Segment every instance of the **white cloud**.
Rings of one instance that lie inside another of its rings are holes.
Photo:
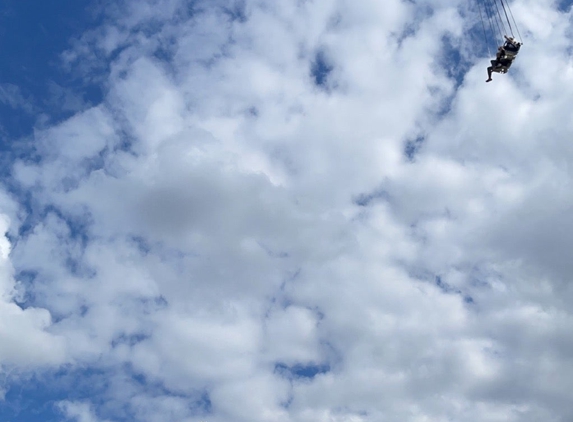
[[[485,63],[470,48],[466,6],[447,0],[436,2],[244,2],[244,18],[234,19],[221,3],[199,3],[194,16],[188,16],[177,1],[127,3],[128,15],[118,8],[105,26],[85,36],[65,57],[70,65],[87,55],[88,65],[103,66],[88,45],[99,45],[104,58],[123,45],[110,65],[105,102],[53,127],[35,132],[40,162],[16,162],[13,181],[34,194],[28,230],[16,237],[14,252],[4,254],[6,300],[0,308],[13,313],[29,337],[5,331],[11,348],[0,346],[0,358],[25,367],[40,357],[53,366],[65,360],[72,368],[97,367],[111,372],[105,416],[122,408],[138,420],[218,421],[507,421],[568,420],[572,354],[570,299],[570,136],[570,14],[558,13],[549,2],[513,5],[527,41],[510,74],[485,85]],[[460,86],[446,74],[444,36],[459,40],[462,56],[473,63]],[[14,285],[12,265],[19,271],[33,271],[37,278],[25,289],[34,295],[34,308],[20,309],[10,295]],[[94,403],[64,402],[61,407],[69,419],[91,422],[101,413]],[[319,51],[332,68],[324,87],[315,86],[310,70]],[[424,140],[413,161],[404,155],[406,141],[420,137]],[[548,39],[555,39],[551,70],[537,66],[546,59]],[[152,53],[160,46],[170,59]]]
[[[20,109],[27,113],[33,113],[35,109],[32,98],[24,95],[19,87],[13,84],[7,83],[2,83],[0,86],[0,102],[14,109]]]
[[[58,403],[59,408],[69,420],[77,422],[107,422],[101,420],[96,416],[89,403],[80,402],[72,401],[63,401]]]
[[[321,358],[319,351],[318,326],[319,321],[316,314],[310,310],[305,308],[291,306],[284,309],[278,309],[273,311],[266,322],[266,342],[268,349],[268,359],[272,362],[279,362],[294,365],[298,363],[320,362]]]
[[[5,234],[9,223],[8,218],[4,215],[0,215],[0,232],[4,234],[0,240],[0,365],[5,366],[18,365],[27,370],[38,366],[51,365],[62,363],[65,358],[65,351],[63,339],[50,333],[49,330],[52,323],[50,313],[45,309],[30,307],[23,309],[14,301],[18,294],[14,280],[14,270],[9,259],[10,243]]]

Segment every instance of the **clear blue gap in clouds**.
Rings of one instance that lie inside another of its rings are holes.
[[[0,85],[13,96],[19,97],[21,105],[9,104],[0,94],[0,151],[10,150],[14,139],[29,134],[40,113],[45,113],[55,121],[68,117],[70,113],[61,109],[61,101],[54,101],[54,87],[59,86],[71,90],[89,103],[98,103],[102,96],[99,87],[92,85],[85,85],[85,81],[62,70],[60,59],[60,54],[71,46],[70,41],[78,37],[91,27],[101,22],[101,18],[94,13],[94,2],[90,0],[60,0],[42,1],[20,0],[0,0]]]
[[[372,205],[378,202],[386,201],[390,201],[390,194],[381,187],[371,192],[365,193],[361,193],[353,198],[353,203],[360,207],[367,207]]]
[[[559,11],[562,12],[569,12],[569,11],[573,5],[573,0],[560,0],[557,5]]]
[[[425,137],[422,135],[418,135],[417,137],[406,140],[404,148],[404,153],[409,162],[413,162],[418,152],[422,146],[425,141]]]
[[[28,377],[12,383],[5,397],[5,401],[0,401],[0,421],[9,422],[60,422],[64,419],[62,413],[58,407],[58,402],[63,400],[80,401],[91,399],[104,393],[106,386],[106,372],[87,369],[73,372],[64,369],[41,377]]]
[[[315,54],[313,62],[311,64],[311,75],[316,85],[322,88],[326,88],[327,81],[329,75],[333,69],[333,65],[329,62],[326,56],[324,51],[320,50]]]
[[[462,291],[451,286],[447,283],[443,281],[443,279],[439,276],[435,276],[434,281],[437,286],[446,294],[454,294],[462,296],[465,304],[471,304],[475,303],[473,298],[469,295],[464,295]]]
[[[131,380],[130,386],[133,390],[133,394],[143,394],[153,397],[169,396],[187,398],[189,413],[198,416],[204,416],[212,413],[212,405],[208,391],[197,391],[191,396],[182,396],[167,389],[162,385],[149,381],[143,376],[133,372],[129,365],[119,368],[95,369],[91,368],[75,369],[65,368],[40,376],[33,376],[12,383],[4,401],[0,401],[0,422],[60,422],[67,420],[57,404],[62,401],[91,403],[98,411],[98,416],[105,420],[111,420],[115,422],[131,422],[137,420],[134,411],[123,403],[114,403],[115,397],[108,397],[109,381],[112,373],[124,372]]]
[[[275,372],[287,378],[304,378],[311,379],[320,374],[328,373],[331,369],[329,363],[316,364],[312,363],[306,364],[296,364],[290,366],[284,363],[275,363]]]

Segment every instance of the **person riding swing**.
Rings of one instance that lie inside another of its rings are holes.
[[[503,46],[499,46],[495,59],[490,61],[491,65],[487,68],[488,78],[486,82],[492,81],[492,73],[494,72],[504,74],[508,71],[520,48],[522,44],[516,41],[513,37],[509,37],[504,34],[506,41]]]

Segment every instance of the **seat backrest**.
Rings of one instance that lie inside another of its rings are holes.
[[[518,52],[516,51],[511,51],[506,49],[505,52],[505,58],[510,59],[508,60],[513,60],[516,56]]]

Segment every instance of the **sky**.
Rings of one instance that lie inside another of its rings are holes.
[[[458,0],[187,0],[101,0],[37,2],[1,0],[0,13],[0,420],[8,422],[523,422],[567,422],[572,420],[573,362],[573,234],[571,164],[573,160],[573,13],[570,1],[516,0],[510,3],[524,44],[509,73],[486,84],[488,57],[476,3]]]

